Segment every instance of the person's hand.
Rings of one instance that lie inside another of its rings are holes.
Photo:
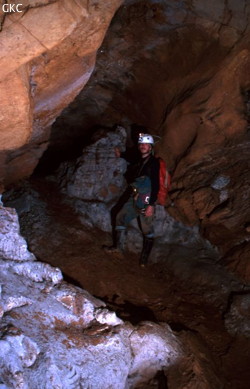
[[[145,216],[147,217],[149,217],[153,216],[154,212],[154,206],[150,205],[148,205],[147,209],[146,207]]]
[[[119,158],[121,154],[121,152],[119,148],[117,147],[114,148],[115,155],[118,159]]]

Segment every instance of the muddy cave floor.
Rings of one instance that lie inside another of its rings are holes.
[[[110,234],[97,230],[89,230],[83,227],[70,205],[65,204],[62,197],[52,184],[40,179],[34,179],[29,184],[29,192],[36,193],[35,198],[32,196],[31,204],[28,212],[21,212],[19,216],[22,235],[26,238],[29,248],[39,260],[60,268],[66,281],[81,287],[96,297],[102,299],[110,309],[115,311],[119,317],[134,324],[147,320],[158,322],[167,322],[173,330],[180,334],[188,332],[198,337],[199,341],[210,351],[216,366],[226,381],[225,388],[240,389],[249,389],[250,375],[249,367],[250,357],[250,341],[243,336],[231,336],[225,328],[224,321],[228,297],[223,291],[223,284],[231,283],[233,289],[237,291],[237,281],[223,270],[220,265],[208,259],[194,260],[182,261],[181,255],[174,263],[166,261],[158,263],[151,263],[143,270],[138,263],[138,255],[131,253],[126,253],[122,256],[111,255],[102,250],[102,244],[111,243]]]

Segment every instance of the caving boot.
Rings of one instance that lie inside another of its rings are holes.
[[[103,247],[105,250],[106,251],[110,253],[123,253],[125,250],[126,233],[126,229],[124,228],[118,228],[120,227],[116,228],[115,232],[113,236],[113,245],[109,246],[104,245]]]
[[[126,229],[124,228],[117,228],[116,231],[116,246],[119,251],[123,253],[125,250],[126,233]]]
[[[141,267],[145,267],[147,265],[149,256],[153,246],[154,240],[154,238],[150,237],[143,236],[143,246],[142,251],[140,257],[139,263]]]

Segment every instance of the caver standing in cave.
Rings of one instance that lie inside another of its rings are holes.
[[[138,140],[138,146],[139,154],[135,162],[130,164],[128,170],[127,179],[129,184],[127,190],[118,203],[111,211],[111,218],[113,230],[113,245],[109,247],[105,245],[105,249],[111,252],[123,252],[126,238],[126,231],[129,224],[133,219],[137,218],[139,227],[143,235],[143,246],[140,258],[140,264],[142,267],[147,264],[149,255],[153,246],[154,240],[153,220],[154,212],[154,207],[156,202],[159,189],[159,160],[153,156],[153,150],[154,140],[152,136],[146,133],[140,133]],[[115,152],[117,157],[125,157],[116,147]]]

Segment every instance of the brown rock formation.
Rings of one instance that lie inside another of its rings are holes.
[[[22,12],[2,14],[2,29],[0,39],[1,48],[0,65],[1,97],[0,114],[1,140],[1,150],[5,152],[2,158],[7,163],[1,177],[7,184],[32,173],[41,155],[46,148],[52,123],[65,106],[69,104],[86,83],[94,67],[96,51],[101,43],[111,18],[117,8],[121,4],[121,0],[113,0],[103,3],[98,1],[76,0],[52,1],[48,0],[31,2],[27,0],[22,2]]]

